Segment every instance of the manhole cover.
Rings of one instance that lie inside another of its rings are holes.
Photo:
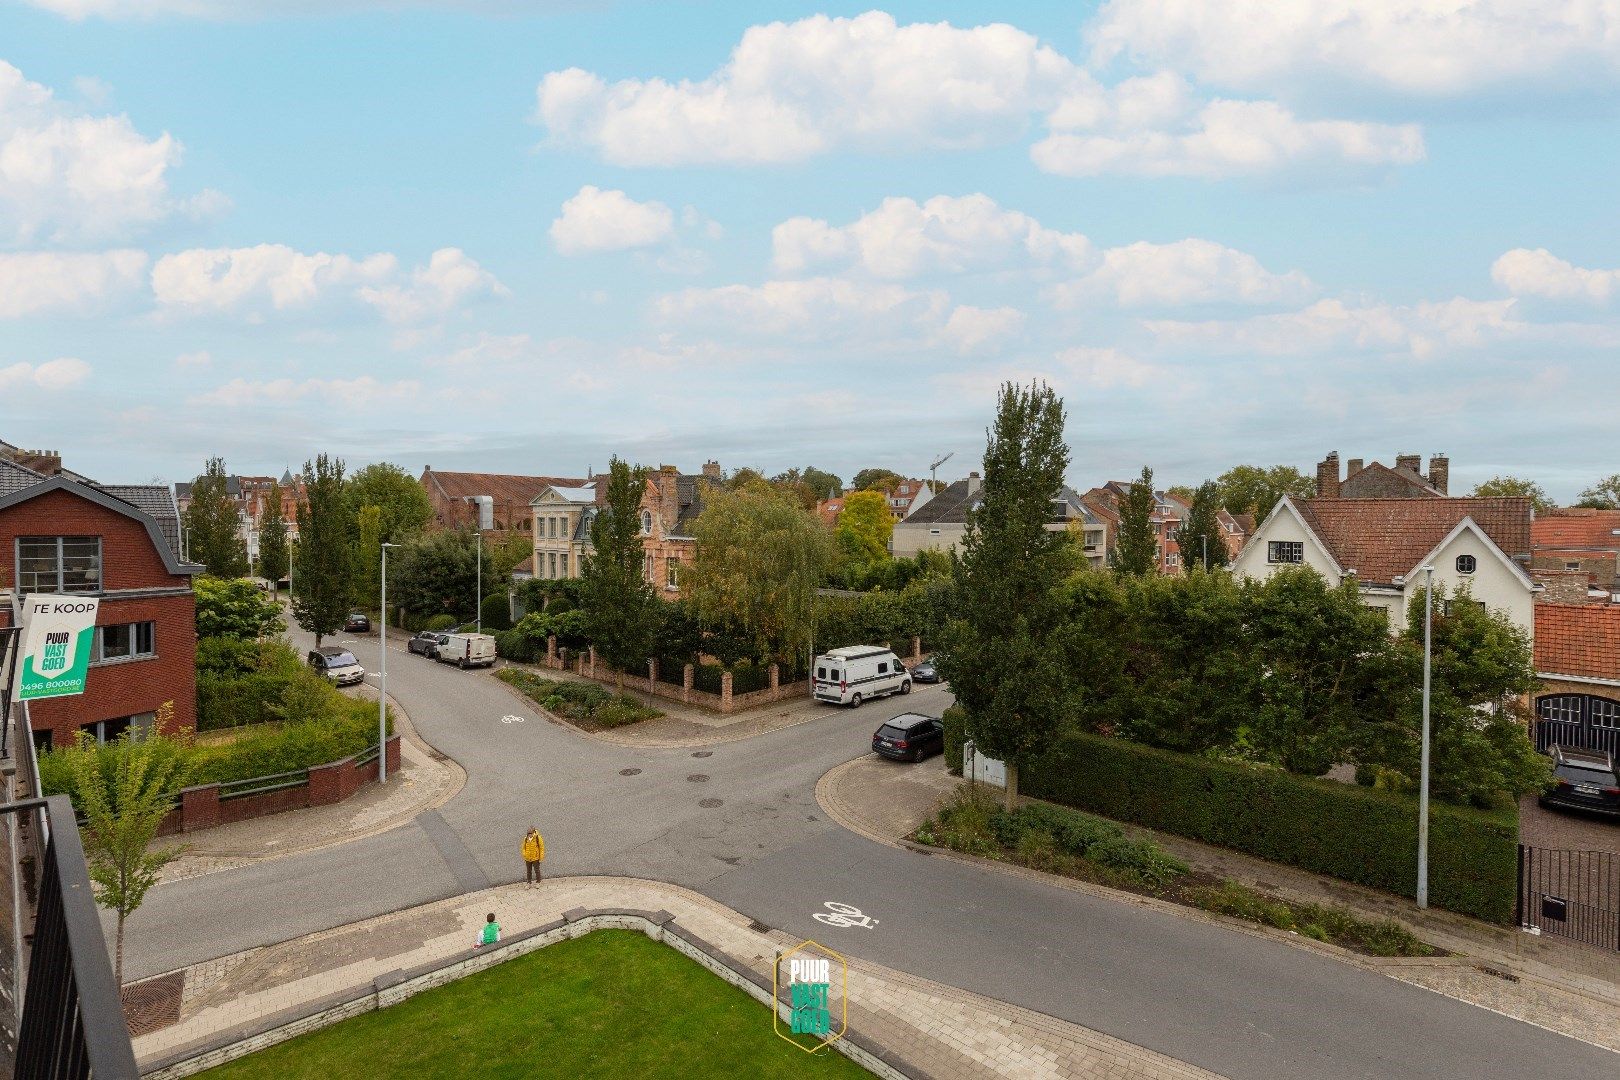
[[[712,751],[708,751],[700,751],[694,752],[691,756],[694,758],[707,758],[712,756]]]
[[[723,800],[716,798],[705,798],[699,802],[700,807],[707,808],[717,808],[723,805]]]
[[[176,972],[122,988],[122,996],[126,1018],[132,1037],[143,1035],[177,1023],[179,1019],[181,1000],[185,976],[185,972]]]
[[[619,776],[633,776],[638,775],[643,771],[638,768],[628,768],[620,770]]]
[[[687,777],[688,782],[701,783],[706,782],[711,778],[705,774],[692,774]]]

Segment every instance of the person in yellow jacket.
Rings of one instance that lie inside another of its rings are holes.
[[[526,867],[526,883],[533,884],[542,880],[542,863],[545,856],[545,847],[543,838],[536,827],[531,826],[522,843],[521,851]]]

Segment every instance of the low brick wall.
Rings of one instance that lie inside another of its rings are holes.
[[[212,784],[186,788],[180,794],[180,806],[168,815],[159,830],[159,835],[172,835],[286,811],[336,803],[350,798],[363,784],[377,780],[378,769],[375,757],[363,764],[356,764],[360,754],[345,759],[309,768],[307,780],[273,790],[238,796],[221,796],[222,785]],[[400,768],[400,735],[389,737],[386,752],[390,774]],[[259,786],[251,780],[228,785],[232,788]],[[276,780],[272,777],[260,778],[268,784]]]
[[[625,929],[639,932],[673,948],[768,1007],[774,1006],[783,1021],[791,1020],[791,1004],[773,996],[773,983],[684,927],[668,911],[575,908],[551,923],[514,935],[495,946],[406,970],[397,970],[376,978],[369,987],[360,987],[255,1020],[223,1036],[188,1046],[156,1061],[141,1064],[144,1080],[179,1080],[296,1037],[390,1005],[544,947],[603,929]],[[852,1029],[831,1044],[834,1049],[884,1080],[931,1080],[930,1076]]]

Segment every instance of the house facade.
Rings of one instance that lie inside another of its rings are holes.
[[[286,470],[278,480],[268,475],[254,475],[228,474],[225,478],[225,492],[237,514],[237,532],[243,541],[249,560],[257,563],[263,521],[268,511],[272,488],[279,488],[282,520],[286,523],[288,540],[296,540],[298,532],[297,519],[298,510],[303,501],[302,478]],[[191,504],[195,482],[178,482],[173,485],[172,500],[178,514],[184,514]],[[181,550],[185,554],[183,539]]]
[[[1536,632],[1534,650],[1536,670],[1543,683],[1533,701],[1536,718],[1535,743],[1543,751],[1551,744],[1605,750],[1620,757],[1620,603],[1601,601],[1580,603],[1539,603],[1535,609]]]
[[[1386,612],[1392,633],[1405,630],[1408,603],[1424,586],[1423,566],[1434,566],[1433,582],[1450,597],[1466,587],[1473,601],[1502,612],[1533,637],[1535,630],[1535,597],[1541,589],[1528,574],[1531,510],[1528,498],[1296,499],[1285,496],[1256,530],[1233,563],[1233,573],[1261,581],[1286,567],[1310,566],[1335,587],[1353,576],[1366,606]]]
[[[1537,516],[1532,525],[1532,568],[1538,570],[1559,570],[1579,572],[1591,589],[1612,594],[1620,592],[1620,510],[1605,510],[1585,508],[1561,508]]]
[[[556,484],[545,487],[531,502],[533,548],[532,575],[536,580],[576,579],[579,575],[581,561],[590,544],[590,523],[596,509],[596,484],[569,485]]]
[[[164,703],[173,702],[173,726],[195,727],[195,602],[191,580],[203,567],[182,562],[158,520],[108,489],[62,475],[47,477],[8,462],[0,464],[0,623],[11,626],[18,598],[32,592],[56,592],[100,597],[96,637],[84,695],[31,702],[30,717],[37,745],[44,748],[71,744],[81,731],[103,742],[131,729],[151,729]]]
[[[978,505],[982,499],[982,479],[976,470],[966,478],[953,483],[931,497],[926,504],[912,511],[909,516],[895,524],[891,539],[891,552],[897,558],[913,558],[923,550],[951,551],[959,546],[965,534],[968,511]]]
[[[911,513],[927,504],[934,492],[926,480],[906,479],[898,482],[891,491],[886,493],[886,498],[889,509],[896,522],[905,520]]]

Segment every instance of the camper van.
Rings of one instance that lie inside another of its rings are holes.
[[[894,693],[909,694],[912,688],[912,681],[908,671],[893,651],[887,648],[871,646],[856,646],[832,650],[815,658],[812,683],[814,700],[859,707],[865,700]]]
[[[442,662],[453,663],[464,669],[479,666],[493,666],[497,655],[495,638],[490,635],[474,633],[456,633],[448,635],[447,640],[439,646],[436,658]]]

